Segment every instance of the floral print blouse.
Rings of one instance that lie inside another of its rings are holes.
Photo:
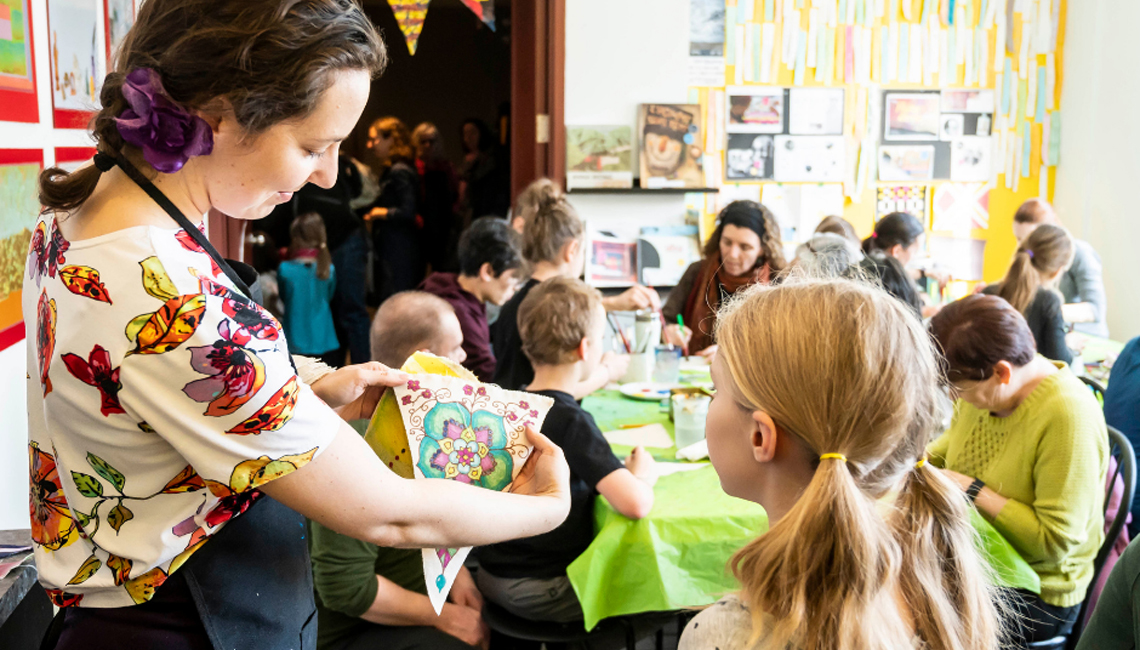
[[[158,587],[231,519],[243,513],[261,494],[257,488],[306,464],[323,450],[338,430],[340,419],[295,375],[279,322],[243,295],[184,230],[137,226],[82,241],[67,242],[51,215],[45,215],[34,230],[24,278],[23,307],[28,335],[28,388],[31,527],[40,579],[57,606],[120,607],[148,601]]]

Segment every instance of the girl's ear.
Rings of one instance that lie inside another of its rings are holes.
[[[564,245],[562,251],[562,261],[565,263],[571,263],[576,259],[582,245],[581,241],[577,239],[573,239]]]
[[[777,448],[780,443],[778,439],[779,435],[776,425],[768,413],[757,409],[752,414],[752,422],[753,428],[750,436],[754,460],[758,462],[771,462],[775,457]]]

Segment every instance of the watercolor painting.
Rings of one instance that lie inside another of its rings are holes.
[[[886,93],[886,123],[883,136],[884,141],[908,141],[925,140],[938,141],[940,134],[940,96],[936,93]]]
[[[99,92],[104,75],[104,57],[98,45],[97,0],[48,0],[48,16],[52,93],[56,128],[85,127],[90,115],[99,105]]]
[[[42,168],[42,154],[40,150],[0,150],[0,350],[24,338],[24,330],[21,306],[21,297],[24,274],[31,238],[40,210],[38,199],[38,175]]]
[[[387,0],[395,16],[400,29],[403,34],[410,54],[414,55],[417,49],[418,41],[429,6],[431,0]]]
[[[113,61],[113,57],[133,25],[135,18],[134,0],[104,0],[104,11],[106,18],[106,41],[107,59],[109,63]]]
[[[29,0],[0,0],[0,121],[38,122],[38,106],[37,102],[32,27]]]

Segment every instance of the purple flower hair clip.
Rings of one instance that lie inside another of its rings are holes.
[[[148,68],[137,68],[129,73],[122,88],[122,93],[130,107],[114,120],[125,142],[142,149],[145,161],[159,171],[165,173],[174,173],[181,169],[191,156],[209,155],[213,147],[212,129],[202,118],[191,114],[176,104],[167,96],[157,72]]]

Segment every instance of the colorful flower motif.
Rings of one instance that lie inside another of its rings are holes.
[[[407,385],[408,390],[412,391],[416,391],[420,390],[420,383],[414,380],[410,380]]]
[[[537,410],[531,410],[529,413],[530,417],[534,418],[538,418],[539,414]]]
[[[473,387],[470,385],[464,385],[463,388],[463,393],[468,396],[472,395],[474,391]]]
[[[259,411],[238,425],[226,431],[226,433],[241,435],[257,434],[279,430],[291,420],[297,402],[299,391],[298,376],[293,376],[273,395]]]
[[[519,407],[523,409],[528,409],[530,408],[528,402],[524,401],[520,401],[519,403]]]
[[[278,339],[280,326],[274,317],[255,303],[241,299],[227,298],[223,303],[223,312],[233,320],[236,326],[233,330],[232,340],[240,345],[245,345],[253,338],[272,341]]]
[[[440,403],[433,407],[424,418],[425,435],[421,443],[419,467],[425,476],[432,478],[444,478],[477,485],[500,491],[512,480],[513,459],[507,449],[508,437],[502,417],[482,410],[470,411],[456,403]]]
[[[229,321],[223,321],[219,326],[219,333],[223,337],[210,346],[191,347],[191,365],[197,372],[211,376],[185,384],[184,393],[196,402],[210,402],[204,415],[218,417],[231,414],[251,399],[263,386],[265,379],[264,364],[255,353],[242,347],[238,340],[249,340],[248,336],[239,339],[231,329]]]
[[[76,525],[64,494],[55,459],[52,455],[40,450],[37,443],[31,442],[29,446],[30,460],[30,507],[32,539],[46,550],[55,551],[67,546],[75,540]]]
[[[84,383],[98,388],[101,398],[100,412],[105,416],[117,413],[121,414],[125,413],[119,401],[118,392],[123,388],[119,378],[120,368],[112,368],[109,353],[101,346],[95,345],[86,361],[81,357],[72,353],[64,354],[61,358],[71,374]]]
[[[517,420],[517,416],[516,414],[512,412],[507,414],[507,420],[513,422]]]
[[[105,285],[101,280],[99,272],[94,267],[73,265],[59,269],[59,276],[64,285],[71,293],[109,304],[113,304]]]
[[[209,255],[204,248],[198,244],[188,232],[184,230],[179,230],[175,236],[176,240],[180,243],[182,247],[189,251]],[[214,277],[218,277],[223,271],[210,256],[211,272]]]
[[[432,392],[426,389],[421,392],[421,396],[425,399],[430,399],[432,396]]]
[[[28,264],[30,277],[39,285],[43,275],[54,278],[60,265],[65,264],[64,254],[69,248],[70,244],[64,238],[57,226],[53,222],[50,236],[48,236],[46,223],[42,221],[37,224],[30,246]]]
[[[445,569],[459,551],[459,548],[441,548],[436,550],[437,556],[441,562],[441,566]]]
[[[45,589],[50,601],[56,606],[61,608],[75,606],[82,600],[83,594],[71,594],[58,589]]]
[[[485,387],[480,386],[475,393],[479,396],[484,396],[486,395],[486,391]]]
[[[402,405],[408,405],[412,403],[413,396],[409,395],[404,395],[401,401]]]
[[[39,364],[40,378],[44,396],[52,391],[52,386],[49,374],[51,360],[54,350],[57,312],[55,299],[48,299],[47,292],[43,291],[39,299],[37,312],[37,356]]]

